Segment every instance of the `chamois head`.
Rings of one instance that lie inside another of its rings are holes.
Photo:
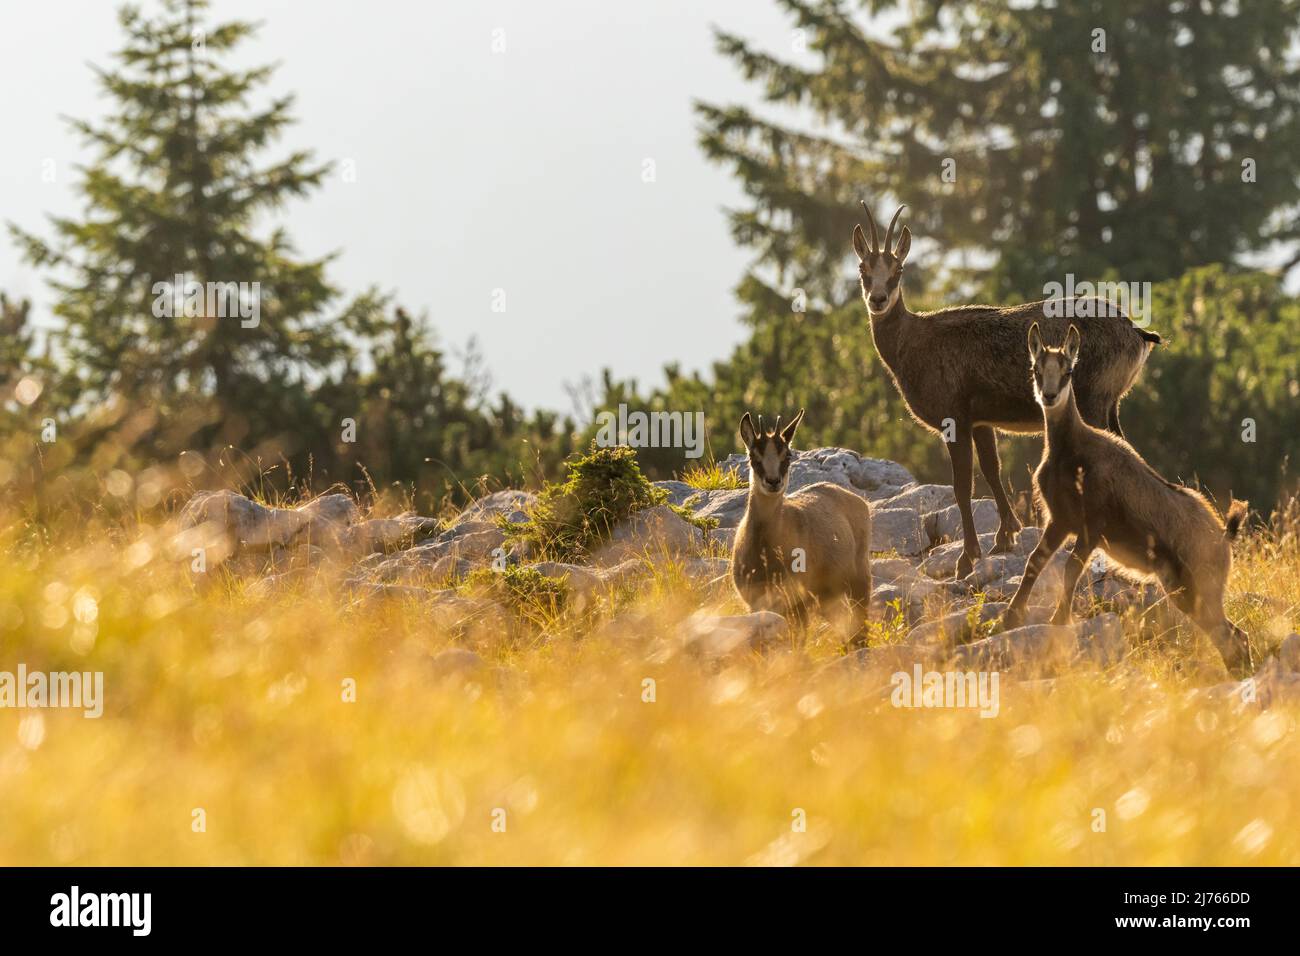
[[[870,316],[888,313],[898,300],[904,263],[910,250],[911,236],[909,228],[904,225],[896,247],[891,249],[894,230],[898,217],[905,206],[900,205],[891,219],[882,249],[876,224],[868,205],[863,201],[870,229],[871,240],[869,245],[861,226],[855,225],[852,236],[854,249],[860,261],[860,275],[863,294]]]
[[[779,495],[784,494],[788,479],[788,473],[791,457],[790,443],[805,412],[802,408],[791,422],[782,427],[779,414],[774,427],[769,431],[765,427],[760,415],[757,430],[748,412],[744,414],[740,423],[740,434],[748,452],[750,461],[750,488],[757,493]]]
[[[1072,323],[1067,332],[1063,346],[1055,348],[1046,346],[1043,341],[1038,323],[1036,322],[1029,328],[1028,341],[1036,399],[1045,408],[1053,408],[1067,401],[1070,393],[1072,373],[1079,355],[1081,338],[1078,330]]]

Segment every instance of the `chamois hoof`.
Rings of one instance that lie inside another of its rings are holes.
[[[959,580],[964,578],[972,572],[974,564],[981,556],[977,551],[974,555],[964,551],[958,562],[955,573],[955,578]]]
[[[1016,530],[1008,533],[999,532],[995,540],[994,546],[991,550],[991,554],[1001,554],[1012,553],[1016,549],[1017,537],[1019,529]]]
[[[1229,674],[1232,678],[1240,680],[1250,677],[1255,673],[1255,667],[1248,639],[1243,638],[1238,641],[1234,640],[1226,646],[1219,646],[1219,650]]]

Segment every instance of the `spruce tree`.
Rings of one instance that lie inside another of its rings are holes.
[[[735,238],[758,251],[761,275],[788,302],[795,286],[837,305],[853,295],[848,236],[865,197],[880,217],[904,201],[914,235],[938,242],[952,279],[995,298],[1041,298],[1044,283],[1070,272],[1096,281],[1112,270],[1123,281],[1156,281],[1300,237],[1300,189],[1293,165],[1300,146],[1300,70],[1292,51],[1300,22],[1300,2],[1212,4],[1166,0],[1027,0],[1021,3],[865,0],[779,0],[797,27],[792,43],[813,56],[772,54],[731,32],[719,31],[718,44],[770,103],[787,109],[784,123],[739,106],[698,105],[706,154],[733,167],[753,203],[730,214]],[[988,253],[993,267],[959,268],[959,254]],[[759,310],[766,292],[750,285],[746,303]],[[933,255],[920,257],[936,287]],[[909,267],[914,302],[919,276]],[[866,13],[890,15],[869,25]]]
[[[96,153],[78,185],[87,207],[81,218],[52,218],[54,238],[48,240],[9,224],[33,264],[55,267],[56,313],[64,322],[56,346],[78,383],[82,411],[112,398],[156,410],[173,443],[232,441],[247,448],[275,434],[300,441],[312,405],[306,389],[311,379],[338,365],[347,348],[341,331],[375,303],[365,298],[330,316],[337,294],[323,275],[327,259],[300,259],[282,228],[264,228],[267,216],[321,184],[330,169],[302,151],[267,160],[262,158],[291,120],[292,96],[256,100],[271,77],[272,68],[234,69],[228,55],[256,30],[247,22],[208,23],[206,0],[163,0],[161,16],[147,18],[137,7],[124,7],[118,19],[127,39],[111,69],[95,69],[101,85],[114,104],[106,120],[72,122]],[[244,300],[210,298],[207,283],[246,283]],[[172,296],[171,284],[177,276],[206,290],[200,301]],[[255,282],[260,288],[256,318],[248,295]]]

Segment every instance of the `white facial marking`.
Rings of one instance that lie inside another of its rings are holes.
[[[751,464],[751,486],[763,494],[783,494],[788,480],[788,472],[783,476],[781,468],[782,456],[775,441],[770,440],[763,443],[762,451],[755,455],[760,466],[756,468]]]
[[[870,314],[881,314],[887,312],[892,308],[897,297],[898,285],[890,291],[889,284],[891,270],[884,256],[877,256],[869,271],[870,287],[867,291],[867,306]]]
[[[1044,408],[1055,408],[1068,400],[1072,383],[1066,374],[1069,368],[1068,362],[1061,351],[1047,351],[1040,354],[1037,364],[1037,373],[1034,377],[1035,397]]]

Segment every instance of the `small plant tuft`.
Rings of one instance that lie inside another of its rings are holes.
[[[567,463],[567,479],[561,483],[546,483],[526,521],[517,524],[499,523],[506,534],[529,542],[538,554],[562,561],[580,561],[586,559],[597,546],[607,540],[615,526],[636,512],[667,503],[667,493],[650,482],[640,470],[634,450],[626,446],[598,447],[593,443],[587,453],[573,456]],[[697,519],[690,510],[674,506],[673,511],[705,530],[717,523],[707,519]]]
[[[524,618],[553,617],[561,612],[569,595],[567,584],[563,580],[544,575],[534,568],[511,566],[499,571],[489,568],[479,568],[468,574],[461,585],[466,592],[490,595]]]
[[[724,468],[715,461],[705,464],[694,464],[680,475],[680,480],[691,487],[700,490],[739,490],[747,487],[741,478],[738,469]]]

